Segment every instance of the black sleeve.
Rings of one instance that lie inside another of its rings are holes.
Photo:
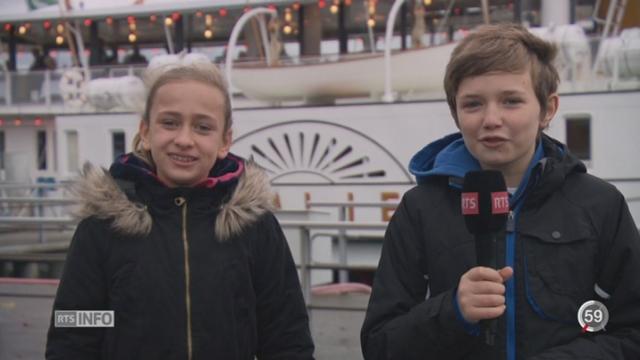
[[[580,359],[620,360],[627,359],[640,359],[640,237],[623,196],[618,193],[617,202],[611,206],[607,206],[605,210],[607,214],[602,222],[599,235],[601,244],[599,273],[597,279],[598,292],[601,298],[597,299],[605,304],[609,312],[609,321],[605,331],[587,334],[567,344],[552,348],[529,359],[531,360]]]
[[[56,310],[106,310],[107,302],[107,288],[102,264],[104,259],[100,241],[104,236],[97,228],[97,221],[90,219],[84,219],[78,226],[73,237],[67,254],[63,272],[54,303],[50,327],[48,333],[45,358],[49,360],[60,359],[98,359],[102,345],[104,333],[104,328],[75,328],[55,327],[54,317]]]
[[[256,293],[257,311],[258,345],[257,358],[261,360],[272,359],[281,359],[304,360],[313,359],[314,346],[311,337],[309,327],[309,321],[295,265],[283,232],[275,217],[271,214],[267,214],[263,218],[258,234],[257,244],[254,248],[255,254],[254,288]]]
[[[410,204],[406,194],[387,227],[381,257],[375,277],[371,296],[361,334],[361,341],[364,357],[369,360],[396,359],[408,360],[413,359],[456,359],[465,357],[473,348],[472,344],[479,341],[479,337],[473,335],[464,328],[463,323],[456,314],[454,303],[455,288],[426,299],[428,284],[424,254],[424,241],[419,226],[420,222],[429,219],[418,219],[419,215],[415,207]]]

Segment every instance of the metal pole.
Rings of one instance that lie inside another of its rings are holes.
[[[405,0],[396,0],[392,6],[387,20],[385,38],[385,87],[384,94],[382,98],[383,101],[390,103],[394,101],[394,96],[392,92],[391,67],[391,43],[395,21],[396,16],[401,7]]]
[[[618,36],[620,32],[621,23],[622,23],[624,16],[625,11],[627,4],[627,0],[620,0],[620,2],[618,5],[615,22],[613,33],[614,36]]]
[[[339,54],[348,54],[348,34],[346,28],[346,16],[345,12],[347,8],[344,3],[344,1],[340,1],[338,7],[339,7],[338,14],[338,28],[339,50]]]
[[[611,0],[609,6],[605,23],[605,26],[602,35],[602,39],[604,39],[608,38],[609,34],[610,30],[611,32],[612,21],[618,5],[618,0]]]
[[[272,64],[272,59],[271,61],[272,56],[271,51],[269,44],[269,37],[267,29],[267,27],[264,15],[262,15],[258,17],[258,19],[259,25],[262,42],[265,53],[266,63],[268,64]]]
[[[484,25],[485,24],[487,25],[490,24],[490,20],[489,7],[488,0],[482,0],[481,2]]]
[[[438,34],[442,32],[447,24],[451,12],[456,0],[451,0],[446,10],[445,15],[441,21],[440,21],[437,29],[436,32]],[[519,5],[519,1],[516,1],[516,8],[518,3]]]
[[[93,21],[90,26],[89,31],[89,46],[90,50],[89,65],[102,65],[104,62],[104,57],[102,43],[99,37],[98,30],[99,21]]]
[[[338,244],[339,264],[343,266],[347,266],[347,249],[346,232],[343,228],[338,231]],[[345,268],[339,271],[338,279],[340,283],[348,282],[348,272]],[[346,219],[346,215],[347,209],[344,205],[339,207],[339,220],[345,223]]]
[[[598,52],[592,68],[593,75],[595,75],[600,65],[603,56],[605,55],[601,48],[604,40],[608,38],[611,27],[614,14],[618,1],[616,0],[611,0],[607,13],[606,19],[603,31],[598,47]]]
[[[576,12],[577,0],[570,0],[570,16],[569,23],[571,24],[575,24],[576,22]]]
[[[408,12],[406,3],[403,3],[401,8],[400,15],[400,26],[401,46],[402,50],[406,50],[407,46],[406,37],[407,39],[407,12]],[[417,21],[414,18],[414,22]]]
[[[12,104],[12,74],[14,74],[10,71],[6,71],[5,74],[5,102],[7,106],[11,106]]]
[[[260,7],[247,12],[240,17],[233,28],[231,33],[229,39],[225,61],[225,73],[229,91],[232,91],[233,86],[232,77],[233,56],[235,52],[235,48],[239,35],[247,21],[257,14],[270,14],[273,16],[277,16],[276,10]],[[231,108],[233,108],[233,100],[231,97]]]
[[[522,0],[515,0],[513,4],[513,22],[517,24],[522,24],[522,15],[523,9]]]
[[[305,50],[305,41],[304,34],[305,36],[304,19],[305,17],[304,6],[300,6],[298,12],[298,41],[301,55],[306,55]]]
[[[166,25],[166,19],[171,17],[169,16],[165,16],[164,19],[165,23],[163,25],[164,30],[168,48],[169,54],[175,54],[175,50],[173,41],[171,33],[170,26]]]
[[[51,70],[47,69],[44,74],[44,82],[43,86],[45,90],[45,104],[48,106],[52,105],[51,104],[51,91],[52,93],[51,85]]]
[[[17,60],[16,56],[17,52],[17,38],[15,34],[15,29],[12,28],[9,34],[8,45],[8,66],[7,66],[9,71],[16,71],[17,67]]]
[[[44,225],[40,224],[38,234],[39,243],[44,243],[45,239],[44,232]],[[36,207],[36,214],[37,218],[45,217],[44,216],[44,212],[43,205],[39,203]],[[41,189],[36,190],[38,191],[38,198],[43,198],[44,196],[45,190],[41,188]]]
[[[376,47],[374,35],[373,28],[367,24],[368,35],[369,39],[370,51],[372,54],[376,52]],[[368,6],[367,2],[363,2],[363,5],[365,10],[365,14],[368,14]]]
[[[182,52],[184,48],[184,32],[185,22],[183,22],[183,17],[181,16],[174,20],[175,34],[175,51],[178,53]]]
[[[306,306],[308,307],[311,303],[311,277],[310,270],[311,256],[310,231],[307,227],[300,227],[300,247],[301,255],[300,259],[301,279],[301,285]]]
[[[91,73],[89,67],[88,60],[84,50],[84,43],[82,34],[81,30],[80,21],[76,19],[73,27],[69,24],[68,28],[73,34],[77,44],[78,59],[83,70],[85,77],[85,81],[89,81],[91,78]]]

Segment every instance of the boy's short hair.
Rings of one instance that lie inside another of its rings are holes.
[[[457,124],[456,95],[460,85],[464,79],[493,72],[520,73],[528,69],[530,73],[534,91],[541,107],[542,115],[546,112],[548,96],[556,92],[559,81],[558,73],[553,64],[557,51],[556,46],[536,36],[522,26],[514,24],[483,25],[476,31],[465,37],[455,48],[446,69],[444,84],[446,95],[451,112]]]

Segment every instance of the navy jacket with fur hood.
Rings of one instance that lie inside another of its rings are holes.
[[[78,189],[83,204],[80,211],[81,221],[72,240],[53,310],[114,310],[115,328],[49,328],[46,359],[255,359],[313,359],[313,349],[306,310],[293,260],[279,224],[271,212],[273,198],[266,175],[254,165],[231,155],[215,164],[207,181],[194,188],[166,188],[145,163],[133,155],[123,155],[107,172],[99,168],[86,167]]]

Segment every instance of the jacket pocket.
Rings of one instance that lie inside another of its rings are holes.
[[[593,291],[597,269],[596,264],[597,248],[595,239],[589,225],[572,223],[573,227],[565,226],[558,226],[551,221],[547,224],[530,231],[521,231],[521,243],[524,248],[523,254],[524,272],[525,277],[524,282],[527,301],[536,313],[542,317],[572,323],[576,322],[575,316],[581,304],[593,298]]]

